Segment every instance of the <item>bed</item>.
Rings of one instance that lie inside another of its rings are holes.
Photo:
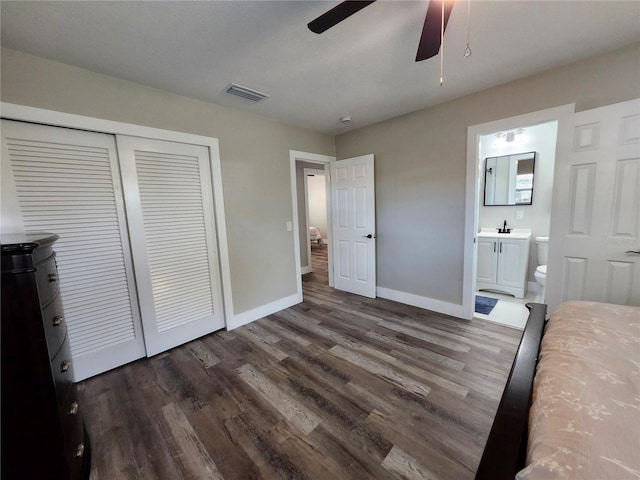
[[[321,234],[318,228],[310,225],[309,230],[309,236],[311,244],[317,243],[318,245],[322,245],[323,243],[323,239]]]
[[[584,301],[572,301],[560,305],[546,322],[546,305],[528,303],[530,313],[476,476],[476,480],[527,480],[571,478],[582,479],[615,479],[640,478],[640,308]]]

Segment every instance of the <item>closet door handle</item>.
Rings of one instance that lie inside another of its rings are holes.
[[[500,246],[499,251],[500,255],[502,252],[502,242],[500,242]]]
[[[496,242],[494,242],[493,247],[493,251],[495,254],[496,250]]]

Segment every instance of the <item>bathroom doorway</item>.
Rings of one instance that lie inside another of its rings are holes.
[[[520,329],[524,328],[528,314],[525,303],[541,301],[542,286],[533,276],[539,264],[535,239],[549,234],[558,124],[564,116],[573,113],[574,105],[570,105],[498,121],[469,128],[467,187],[467,232],[474,242],[466,250],[464,308],[469,317],[479,318]],[[501,188],[496,182],[496,160],[512,166],[505,176],[505,188],[514,190],[501,199],[493,202],[487,200]],[[533,152],[535,159],[524,168],[518,168],[516,160]],[[501,235],[487,244],[486,235],[494,235],[506,226],[510,234]],[[485,191],[485,179],[489,180],[487,186],[489,191]]]

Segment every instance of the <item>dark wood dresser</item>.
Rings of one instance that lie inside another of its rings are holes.
[[[71,357],[62,303],[59,293],[57,271],[53,246],[58,235],[44,234],[6,235],[0,236],[2,273],[1,282],[1,467],[2,480],[56,479],[65,480],[88,479],[90,470],[90,446],[74,384]]]

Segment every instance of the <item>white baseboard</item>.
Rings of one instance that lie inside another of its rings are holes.
[[[297,293],[270,303],[248,311],[235,315],[231,318],[228,318],[226,327],[228,331],[250,323],[287,308],[302,302],[302,295]]]
[[[405,292],[397,291],[382,287],[377,287],[376,290],[377,296],[383,298],[418,307],[436,312],[461,318],[464,318],[463,306],[442,301]]]
[[[302,275],[307,274],[312,272],[312,270],[311,266],[306,266],[301,268],[301,273]]]

